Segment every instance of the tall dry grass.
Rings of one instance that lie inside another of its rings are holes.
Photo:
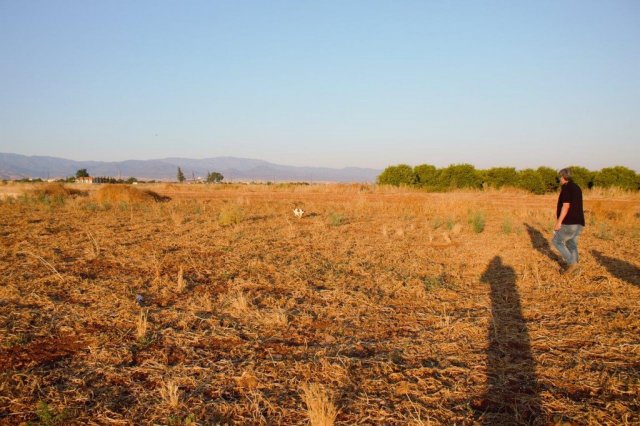
[[[26,191],[28,194],[39,198],[47,197],[61,199],[65,199],[70,197],[83,196],[87,195],[87,191],[81,191],[77,189],[68,187],[61,183],[54,182],[37,185]]]
[[[184,278],[184,270],[182,266],[181,265],[178,271],[176,286],[176,292],[181,293],[185,290],[186,286],[186,282]]]
[[[147,310],[141,309],[139,313],[138,318],[136,325],[136,336],[139,340],[145,338],[147,334],[148,328],[148,321]]]
[[[175,409],[179,407],[180,401],[180,394],[179,387],[173,380],[167,380],[160,388],[160,395],[165,404],[171,409]]]
[[[307,407],[307,413],[309,421],[312,426],[333,426],[338,413],[338,411],[333,401],[333,395],[322,385],[315,383],[305,384],[301,387],[302,391],[302,398]]]
[[[151,190],[141,190],[130,185],[118,184],[109,184],[103,186],[95,192],[94,197],[99,203],[126,203],[131,204],[144,203],[158,201],[166,201],[166,198]]]

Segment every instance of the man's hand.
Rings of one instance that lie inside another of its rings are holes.
[[[560,230],[562,225],[561,222],[557,222],[555,225],[554,229],[555,231],[559,231]]]

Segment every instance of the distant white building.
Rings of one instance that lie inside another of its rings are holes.
[[[93,177],[89,176],[87,177],[80,177],[76,178],[76,183],[85,183],[92,184],[93,182]]]

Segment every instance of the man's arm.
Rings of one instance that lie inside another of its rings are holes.
[[[554,228],[557,231],[561,229],[561,226],[564,219],[568,213],[570,207],[570,203],[563,203],[562,206],[561,211]]]

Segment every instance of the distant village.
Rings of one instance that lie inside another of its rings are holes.
[[[103,184],[107,183],[116,184],[131,184],[135,185],[139,183],[155,183],[160,181],[154,180],[140,180],[134,177],[130,177],[125,179],[108,176],[91,176],[87,169],[79,169],[74,176],[63,178],[49,178],[45,179],[39,178],[28,178],[18,179],[15,181],[32,182],[57,182],[87,184]],[[176,181],[183,183],[222,183],[224,176],[218,172],[209,172],[206,177],[192,175],[191,179],[187,179],[182,170],[178,167],[176,177]]]

